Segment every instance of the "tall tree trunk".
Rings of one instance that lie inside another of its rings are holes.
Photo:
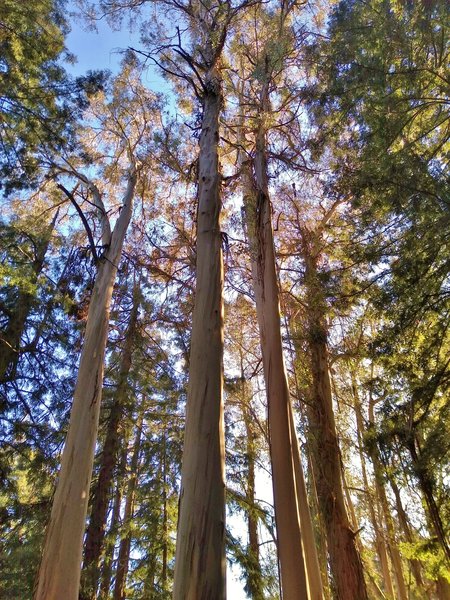
[[[249,409],[250,396],[249,391],[249,382],[246,382],[243,365],[243,357],[241,353],[241,400],[242,412],[245,428],[246,438],[247,475],[246,500],[248,507],[247,517],[248,545],[248,551],[250,567],[247,577],[247,586],[252,600],[264,600],[264,594],[263,582],[260,561],[259,541],[258,530],[258,520],[254,509],[256,500],[255,493],[255,481],[256,449],[255,442],[257,435],[256,435],[251,413]]]
[[[126,532],[121,538],[118,557],[115,583],[113,595],[113,600],[125,600],[125,587],[128,570],[132,536],[130,528],[133,514],[135,494],[138,479],[139,463],[139,457],[141,446],[143,419],[143,411],[140,415],[136,424],[136,429],[134,445],[129,471],[130,473],[127,487],[124,514],[122,525]]]
[[[387,470],[388,474],[389,482],[395,498],[397,515],[398,515],[399,523],[405,539],[407,543],[412,544],[414,543],[414,539],[410,523],[407,515],[403,507],[399,489],[392,475],[389,475],[389,470]],[[423,591],[430,598],[430,594],[425,584],[422,574],[422,565],[418,559],[410,559],[411,567],[418,589]]]
[[[306,269],[305,278],[307,289],[308,346],[310,354],[313,384],[312,397],[308,412],[313,451],[314,470],[316,477],[317,492],[322,516],[326,529],[331,571],[337,600],[366,600],[367,596],[362,564],[355,542],[355,534],[350,525],[345,505],[341,469],[340,453],[332,404],[332,397],[327,354],[327,332],[325,322],[325,309],[322,290],[318,278],[316,263],[308,248],[308,240],[303,238],[303,251]]]
[[[395,529],[387,497],[383,477],[383,471],[377,443],[372,443],[369,448],[369,454],[373,464],[375,479],[376,490],[384,518],[387,534],[387,543],[395,577],[399,600],[408,600],[408,594],[403,573],[402,561],[395,537]],[[369,401],[369,421],[371,428],[375,427],[374,403],[372,397]]]
[[[115,551],[117,532],[120,516],[120,511],[122,499],[122,481],[126,468],[128,451],[126,442],[125,440],[119,464],[119,472],[117,480],[116,490],[114,498],[109,531],[109,539],[106,544],[103,563],[101,571],[101,577],[98,600],[107,600],[109,596],[109,592],[111,585],[113,557]]]
[[[168,508],[167,485],[167,458],[166,441],[167,431],[165,422],[164,421],[163,432],[163,440],[161,450],[162,482],[163,489],[162,490],[163,511],[162,534],[162,558],[161,581],[161,587],[164,592],[167,592],[167,586],[168,580],[167,573],[168,551]]]
[[[432,525],[436,536],[443,550],[448,564],[450,564],[450,546],[446,536],[444,527],[440,513],[434,497],[432,483],[426,471],[421,464],[420,457],[420,452],[415,434],[412,432],[409,440],[407,446],[410,453],[415,474],[417,478],[425,503],[425,507],[429,516],[429,520]]]
[[[294,467],[300,520],[303,546],[307,576],[309,595],[310,600],[322,600],[324,596],[321,571],[318,557],[317,546],[311,514],[308,501],[308,497],[306,485],[301,459],[298,437],[297,442],[293,447],[294,455]],[[292,405],[290,405],[291,430],[295,431],[295,426]]]
[[[136,175],[134,171],[130,176],[121,212],[114,229],[105,257],[101,259],[90,303],[85,336],[71,413],[68,433],[62,457],[61,468],[54,498],[34,594],[35,600],[78,600],[83,538],[98,426],[103,378],[103,367],[108,328],[111,296],[125,236],[131,217],[133,196],[136,183]]]
[[[256,151],[252,166],[248,161],[242,165],[242,172],[247,230],[249,240],[253,282],[260,335],[268,409],[269,436],[272,467],[274,502],[281,576],[281,583],[284,600],[308,600],[308,588],[303,551],[295,472],[294,455],[297,439],[291,416],[290,397],[283,355],[280,323],[279,292],[276,271],[271,212],[267,175],[265,130],[261,121],[256,138]],[[260,110],[263,114],[268,105],[268,88],[266,83],[262,90]]]
[[[375,547],[380,563],[383,583],[385,592],[388,599],[394,599],[394,589],[390,571],[387,550],[384,533],[381,529],[375,509],[374,503],[370,489],[366,466],[366,462],[364,454],[364,443],[363,439],[364,425],[361,406],[355,374],[352,371],[351,375],[355,414],[356,416],[358,449],[362,472],[364,489],[366,491],[369,513],[375,535]]]
[[[5,330],[0,333],[0,385],[15,378],[17,366],[21,351],[21,342],[25,329],[26,322],[32,309],[36,302],[35,294],[20,289],[17,298],[14,310],[10,316]],[[31,267],[31,277],[29,283],[35,285],[43,268],[51,237],[59,212],[58,210],[51,222],[43,234],[41,238],[35,240],[35,250],[34,257]]]
[[[226,597],[225,526],[225,458],[222,391],[223,383],[222,363],[223,355],[223,274],[222,241],[220,226],[221,194],[221,177],[218,158],[219,122],[222,100],[221,75],[215,68],[206,73],[199,155],[196,288],[192,330],[186,423],[182,467],[180,506],[176,552],[174,590],[174,600],[220,600]]]
[[[91,517],[87,531],[84,546],[85,550],[82,577],[82,592],[79,600],[95,600],[99,576],[99,564],[105,533],[109,495],[120,441],[119,436],[119,425],[123,416],[123,411],[126,400],[128,385],[128,378],[130,370],[137,323],[140,299],[140,288],[136,284],[133,293],[133,303],[123,346],[117,387],[109,417],[107,429],[101,460],[99,475],[93,497]]]
[[[314,529],[314,536],[316,540],[317,552],[321,577],[322,582],[324,583],[323,588],[324,596],[325,600],[329,600],[331,597],[330,585],[328,572],[327,545],[326,534],[320,509],[318,499],[314,472],[311,454],[308,448],[308,478],[310,482],[310,489],[309,496],[312,500],[312,505],[311,518],[314,525],[316,521],[316,525]]]

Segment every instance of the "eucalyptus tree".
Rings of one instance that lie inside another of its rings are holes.
[[[243,571],[244,591],[254,600],[258,600],[275,595],[279,591],[275,528],[272,506],[267,504],[267,500],[260,500],[262,490],[259,482],[261,474],[270,469],[268,437],[265,400],[259,389],[262,370],[259,342],[259,335],[254,305],[241,294],[226,304],[226,315],[227,323],[225,341],[226,362],[225,379],[226,401],[225,410],[227,456],[227,503],[231,515],[243,515],[246,522],[246,537],[242,536],[240,521],[233,528],[233,523],[228,527],[229,545],[228,549],[231,560],[235,561]],[[248,257],[244,252],[238,259],[248,263]]]
[[[295,8],[295,3],[282,3],[279,9],[269,13],[256,6],[253,14],[237,33],[235,41],[240,80],[235,81],[234,90],[237,98],[239,115],[234,127],[238,128],[237,142],[244,200],[244,227],[248,237],[254,294],[258,318],[267,398],[275,512],[283,595],[287,598],[322,598],[323,591],[297,438],[290,397],[288,380],[284,362],[281,331],[278,283],[272,220],[272,206],[269,189],[270,157],[299,170],[298,163],[306,170],[300,147],[295,148],[291,142],[296,123],[294,106],[299,100],[291,79],[298,58],[296,33],[291,14]],[[284,127],[284,121],[289,121],[291,132]]]
[[[108,328],[111,296],[126,234],[132,216],[134,196],[139,192],[138,177],[142,182],[149,172],[142,172],[142,149],[148,142],[148,135],[157,111],[157,104],[153,95],[135,95],[133,87],[139,85],[132,64],[125,64],[122,74],[115,81],[109,102],[99,97],[91,105],[96,120],[92,129],[86,131],[87,144],[84,156],[99,168],[98,175],[111,185],[103,188],[75,164],[75,159],[65,158],[61,165],[55,167],[55,171],[76,182],[72,191],[67,188],[67,182],[57,184],[63,195],[68,197],[82,219],[86,228],[92,254],[98,268],[88,312],[84,340],[67,437],[62,457],[61,469],[50,516],[40,568],[36,583],[35,598],[61,598],[74,599],[78,598],[83,537],[100,409],[105,350]],[[79,203],[85,201],[94,207],[101,234],[101,244],[97,243],[88,221]],[[114,226],[111,225],[111,211],[119,212]],[[95,130],[99,120],[102,127],[100,134]],[[117,197],[121,190],[122,197],[118,204]],[[110,201],[110,209],[106,209],[106,201]],[[110,154],[113,158],[111,162],[107,160]]]
[[[175,569],[174,598],[225,598],[225,493],[223,413],[222,393],[223,319],[223,265],[222,250],[223,236],[220,228],[221,196],[222,180],[219,161],[220,117],[223,101],[223,52],[229,29],[240,13],[257,0],[244,0],[240,3],[189,0],[188,2],[165,2],[160,4],[177,18],[178,26],[167,32],[160,25],[146,37],[147,49],[143,54],[158,64],[168,76],[181,82],[183,91],[189,86],[201,106],[201,115],[199,119],[199,151],[197,165],[197,188],[198,200],[196,256],[196,286],[189,365],[189,383],[180,500],[180,511]]]
[[[123,424],[127,411],[127,398],[129,394],[129,378],[134,350],[139,339],[137,334],[139,309],[142,298],[139,281],[135,281],[133,286],[131,308],[122,346],[119,373],[116,387],[108,419],[107,429],[102,452],[100,469],[97,482],[93,496],[91,514],[84,544],[84,554],[82,580],[82,592],[80,596],[84,598],[95,598],[99,579],[99,562],[102,551],[106,526],[109,495],[112,486],[114,470],[117,462],[120,443],[126,440]]]

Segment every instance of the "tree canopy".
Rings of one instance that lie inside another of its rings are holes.
[[[62,0],[42,0],[27,4],[5,0],[0,7],[0,532],[0,596],[13,600],[164,600],[237,599],[330,600],[447,600],[450,593],[450,280],[448,8],[444,0],[304,1],[169,0],[81,3],[69,26],[75,31],[108,20],[111,46],[128,31],[140,31],[140,42],[122,50],[112,73],[91,70],[81,77],[72,76],[74,55],[68,45],[70,5]]]

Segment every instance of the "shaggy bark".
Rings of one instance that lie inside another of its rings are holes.
[[[336,595],[339,600],[367,600],[367,593],[361,559],[356,547],[355,534],[351,528],[346,509],[341,474],[340,453],[332,404],[332,394],[328,367],[327,346],[327,332],[325,324],[324,305],[320,283],[317,278],[316,259],[311,254],[306,232],[303,232],[303,253],[306,267],[305,280],[307,292],[308,343],[310,355],[313,382],[312,399],[308,412],[313,452],[314,470],[316,478],[317,491],[321,512],[326,529],[330,564]]]

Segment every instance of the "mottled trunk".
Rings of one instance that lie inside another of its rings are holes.
[[[121,421],[126,400],[128,385],[128,378],[130,370],[139,308],[139,289],[136,285],[133,295],[133,304],[130,315],[121,356],[118,383],[110,413],[102,455],[98,480],[93,496],[91,516],[84,543],[85,550],[82,577],[82,592],[79,600],[95,600],[99,577],[99,564],[105,535],[108,503],[120,440],[119,435],[119,425]]]
[[[125,600],[125,588],[128,571],[132,536],[130,528],[133,514],[135,495],[138,478],[139,464],[139,457],[141,445],[143,420],[142,412],[136,424],[136,429],[133,452],[130,463],[129,471],[130,473],[127,487],[124,514],[121,527],[125,529],[126,534],[121,538],[117,563],[116,576],[113,595],[113,600]]]
[[[8,320],[6,327],[0,334],[0,385],[15,378],[18,361],[21,353],[21,343],[27,320],[36,302],[36,295],[27,291],[20,289],[17,298],[14,309]],[[31,276],[28,283],[32,286],[36,285],[39,276],[43,268],[51,237],[58,214],[58,211],[49,226],[40,239],[35,240],[35,252],[33,261],[31,265]]]
[[[257,133],[255,158],[252,166],[248,161],[242,165],[242,172],[247,231],[249,239],[253,284],[259,327],[268,409],[269,438],[272,469],[275,515],[281,576],[281,584],[284,600],[308,600],[308,591],[301,532],[294,459],[294,450],[297,440],[291,417],[290,397],[283,355],[280,321],[279,294],[276,270],[270,200],[268,190],[265,131],[261,122]],[[261,110],[263,114],[268,101],[266,88],[262,93]]]
[[[308,412],[313,452],[314,470],[316,478],[317,493],[322,516],[327,533],[327,543],[336,598],[340,600],[366,600],[367,596],[362,564],[355,542],[355,534],[350,525],[345,505],[341,471],[340,453],[332,404],[332,397],[327,354],[327,332],[325,324],[323,295],[318,281],[316,264],[306,250],[306,240],[304,240],[304,255],[306,266],[305,282],[307,287],[308,307],[308,338],[313,384],[312,397]]]
[[[75,390],[67,437],[62,457],[61,467],[46,535],[43,553],[34,594],[35,600],[77,600],[79,591],[83,536],[84,532],[88,499],[98,427],[103,376],[103,366],[108,328],[111,296],[124,241],[131,215],[136,176],[130,177],[122,209],[113,233],[105,256],[100,262],[90,304],[83,347]]]
[[[119,465],[119,474],[114,499],[108,538],[110,539],[106,543],[102,568],[100,586],[98,600],[107,600],[109,596],[109,591],[111,586],[113,558],[116,544],[117,532],[120,516],[120,510],[122,499],[122,480],[125,472],[127,460],[127,445],[125,441]]]
[[[364,445],[363,439],[364,427],[362,412],[355,375],[352,372],[352,386],[357,427],[357,436],[359,455],[363,479],[364,489],[367,495],[369,513],[375,535],[375,548],[380,562],[382,579],[386,596],[390,600],[395,598],[394,591],[389,565],[387,550],[384,533],[381,529],[375,509],[375,505],[373,500],[368,478],[363,445]]]
[[[220,600],[226,597],[225,525],[225,458],[222,391],[223,383],[222,363],[223,357],[223,272],[222,239],[220,228],[221,194],[221,178],[218,155],[219,131],[219,117],[222,103],[221,78],[217,71],[212,70],[205,75],[206,90],[203,100],[203,109],[198,166],[198,202],[196,288],[191,343],[189,382],[183,457],[173,596],[175,600]]]

